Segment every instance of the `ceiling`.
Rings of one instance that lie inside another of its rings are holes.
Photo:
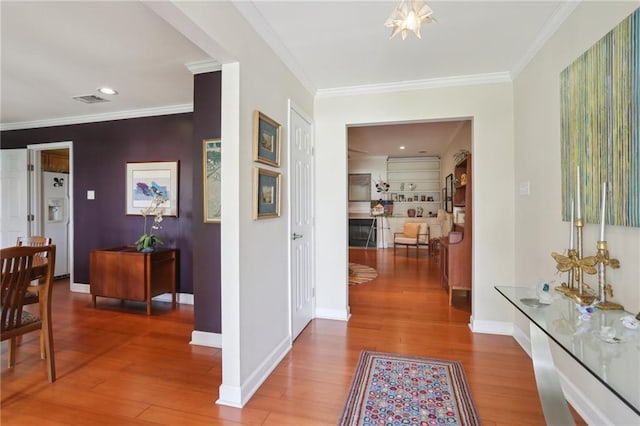
[[[421,41],[412,34],[404,41],[398,36],[389,40],[390,30],[382,25],[399,1],[245,1],[233,2],[237,8],[311,92],[320,96],[357,89],[376,90],[383,88],[424,84],[446,84],[452,80],[485,79],[507,81],[518,72],[545,38],[549,36],[575,6],[575,1],[428,1],[438,23],[423,24]],[[148,115],[189,110],[192,102],[193,76],[186,64],[213,59],[139,1],[73,2],[13,2],[1,1],[0,120],[2,130],[97,120],[142,110]],[[94,94],[101,85],[111,85],[119,91],[117,96],[99,95],[110,102],[86,104],[73,100],[73,96]],[[456,127],[447,122],[447,130]]]

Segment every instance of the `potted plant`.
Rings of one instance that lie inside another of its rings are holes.
[[[164,244],[162,240],[158,236],[154,234],[154,230],[162,229],[161,223],[163,219],[164,208],[162,206],[167,200],[158,193],[154,191],[153,198],[149,206],[140,211],[144,218],[144,224],[143,233],[136,242],[136,249],[141,252],[155,252],[156,246]],[[155,216],[148,233],[147,231],[147,217],[152,215]]]

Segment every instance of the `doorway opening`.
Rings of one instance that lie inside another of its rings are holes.
[[[85,291],[82,286],[78,289],[74,288],[73,271],[73,179],[72,142],[59,142],[28,145],[29,162],[34,166],[30,170],[29,209],[32,220],[29,225],[30,235],[41,235],[51,238],[56,247],[56,257],[55,274],[56,278],[69,278],[71,291]]]
[[[389,258],[389,252],[393,252],[394,234],[402,234],[405,223],[424,222],[430,225],[431,229],[439,228],[438,234],[425,237],[433,240],[441,238],[444,221],[450,220],[450,228],[444,231],[449,232],[454,224],[452,203],[447,204],[446,177],[454,172],[456,161],[454,155],[462,151],[470,152],[472,145],[472,118],[465,117],[434,121],[390,123],[360,124],[347,127],[348,164],[348,175],[370,174],[371,184],[368,191],[370,198],[365,201],[349,201],[348,214],[349,231],[364,220],[368,221],[375,237],[369,240],[377,241],[372,247],[358,248],[349,243],[349,263],[357,259],[368,263],[373,267],[383,258]],[[430,274],[440,275],[438,243],[413,247],[402,246],[391,258],[399,260],[391,263],[398,276],[402,275],[402,268],[420,268]],[[374,217],[374,209],[378,204],[382,204],[383,215]],[[373,253],[364,255],[363,250]],[[464,215],[458,215],[464,221]],[[351,186],[347,192],[351,194]]]

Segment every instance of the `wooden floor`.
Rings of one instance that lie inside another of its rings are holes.
[[[470,303],[463,293],[454,295],[454,307],[447,306],[447,294],[440,286],[436,260],[423,254],[417,261],[413,253],[407,258],[403,249],[395,258],[391,250],[352,249],[350,261],[377,268],[379,278],[349,289],[352,316],[349,322],[314,320],[300,335],[289,354],[243,409],[215,405],[221,380],[221,353],[219,349],[188,345],[193,327],[193,308],[184,304],[172,312],[167,304],[154,301],[154,316],[146,317],[144,304],[125,303],[99,298],[98,309],[92,309],[90,295],[69,293],[67,281],[57,282],[54,289],[54,336],[58,380],[53,384],[47,383],[45,362],[40,360],[37,333],[25,336],[18,350],[16,368],[7,369],[6,341],[2,343],[1,425],[127,425],[150,424],[178,425],[335,425],[339,417],[359,354],[363,349],[459,360],[463,363],[482,421],[486,425],[544,425],[544,420],[537,393],[530,359],[511,337],[475,334],[469,331]],[[579,425],[584,423],[574,413]]]

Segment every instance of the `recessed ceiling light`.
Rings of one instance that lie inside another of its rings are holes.
[[[405,146],[400,146],[399,149],[404,150],[405,148]]]
[[[115,89],[108,87],[101,87],[97,89],[100,93],[108,95],[117,95],[118,93]]]

